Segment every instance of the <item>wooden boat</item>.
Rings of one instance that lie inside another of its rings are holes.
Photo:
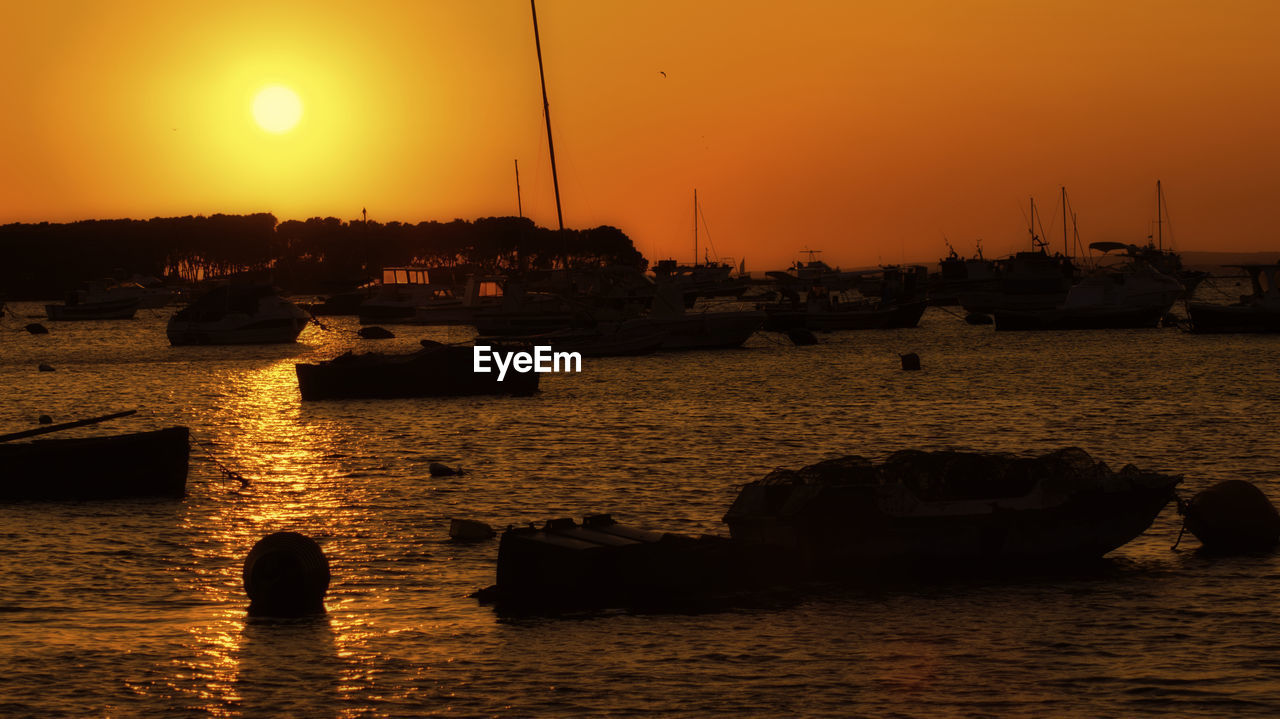
[[[534,372],[522,373],[509,370],[500,382],[496,372],[478,373],[474,371],[473,347],[469,346],[450,346],[423,340],[423,349],[413,353],[394,355],[378,353],[347,353],[333,359],[314,364],[301,363],[294,365],[303,401],[336,399],[387,398],[404,398],[498,394],[524,396],[537,392],[540,374]]]
[[[806,566],[819,573],[839,573],[871,567],[896,567],[919,563],[1031,560],[1041,563],[1097,559],[1141,534],[1173,496],[1179,477],[1141,471],[1129,465],[1116,473],[1078,448],[1066,448],[1033,459],[999,454],[899,451],[877,465],[857,455],[830,460],[796,470],[781,469],[743,488],[724,517],[735,540],[796,551]]]
[[[142,497],[182,497],[185,492],[189,455],[189,430],[179,426],[160,430],[107,436],[61,439],[38,439],[23,443],[0,443],[0,500],[85,500]]]
[[[1280,333],[1280,289],[1276,284],[1280,279],[1280,263],[1268,265],[1254,264],[1233,266],[1244,270],[1250,275],[1253,294],[1242,296],[1239,302],[1229,305],[1222,305],[1199,302],[1188,303],[1187,309],[1193,333]]]
[[[556,608],[580,606],[663,604],[770,586],[795,575],[787,554],[768,547],[752,547],[721,537],[704,535],[697,537],[652,531],[620,524],[607,514],[586,516],[580,525],[570,518],[550,519],[542,525],[507,529],[501,536],[498,553],[496,584],[475,594],[481,601],[535,608]]]

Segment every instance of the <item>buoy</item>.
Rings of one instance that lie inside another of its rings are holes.
[[[911,371],[920,370],[921,368],[920,357],[915,353],[910,353],[906,354],[900,355],[902,369]]]
[[[968,324],[975,325],[989,325],[994,323],[994,318],[988,314],[973,312],[965,315],[965,320]]]
[[[379,326],[369,326],[358,329],[358,334],[361,338],[368,339],[391,339],[396,336],[390,331]]]
[[[813,332],[804,328],[794,327],[787,330],[787,335],[794,345],[801,346],[814,345],[819,342]]]
[[[315,540],[294,532],[278,532],[266,536],[257,542],[246,557],[243,572],[244,587],[251,601],[248,612],[251,616],[274,617],[296,617],[324,612],[323,600],[330,581],[329,563]]]
[[[455,469],[444,464],[432,461],[429,465],[429,471],[431,476],[452,476],[461,475],[465,473],[461,467]]]
[[[459,541],[483,541],[493,537],[497,534],[489,525],[481,521],[453,518],[450,523],[449,536],[453,539]]]
[[[38,416],[38,423],[42,425],[48,424],[52,424],[53,421],[50,415],[43,414]]]
[[[1259,551],[1273,548],[1280,540],[1280,514],[1262,491],[1246,480],[1226,480],[1196,494],[1188,504],[1185,513],[1185,528],[1199,539],[1207,550],[1226,553]]]
[[[51,372],[55,371],[55,368],[48,364],[44,363],[40,363],[38,366],[38,371],[43,372]]]
[[[30,323],[25,326],[26,331],[33,335],[40,334],[49,334],[49,330],[43,325],[39,323]]]

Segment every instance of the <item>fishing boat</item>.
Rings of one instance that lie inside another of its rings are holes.
[[[748,544],[774,546],[794,551],[805,565],[820,573],[838,573],[870,566],[894,566],[922,562],[1034,560],[1038,562],[1097,559],[1143,533],[1173,496],[1180,477],[1143,471],[1129,465],[1116,472],[1078,448],[1067,448],[1036,457],[949,451],[899,451],[878,464],[858,456],[845,456],[794,470],[780,469],[743,487],[724,518],[734,539]]]
[[[311,318],[304,310],[280,296],[278,290],[267,284],[225,284],[214,288],[188,306],[174,314],[167,324],[166,333],[171,345],[177,346],[188,345],[273,344],[294,342]]]
[[[798,293],[783,287],[785,300],[758,305],[766,314],[764,329],[771,331],[787,331],[793,329],[807,329],[813,331],[884,329],[916,327],[928,305],[924,297],[924,286],[927,276],[927,268],[919,266],[908,272],[898,267],[884,268],[881,283],[881,297],[869,298],[862,295],[832,292],[820,284],[815,285],[807,291],[802,299]]]
[[[539,373],[508,371],[502,380],[496,372],[481,373],[474,370],[473,348],[469,346],[445,345],[423,339],[423,348],[416,352],[404,354],[356,353],[349,352],[333,359],[316,363],[301,363],[294,365],[302,400],[414,398],[496,394],[524,396],[536,393],[539,382]]]
[[[46,304],[45,308],[48,319],[55,321],[132,319],[140,305],[140,296],[108,280],[100,280],[68,294],[63,304]]]
[[[576,352],[585,357],[634,356],[653,353],[662,347],[666,339],[666,331],[655,327],[628,325],[621,323],[603,323],[592,328],[568,328],[545,333],[516,336],[477,337],[476,344],[499,346],[547,346],[558,352]]]
[[[1245,271],[1249,275],[1253,294],[1243,295],[1237,303],[1226,305],[1198,302],[1188,303],[1187,308],[1192,333],[1280,333],[1280,288],[1276,285],[1280,278],[1280,263],[1274,264],[1248,264],[1231,266]]]
[[[160,430],[81,438],[35,439],[28,442],[16,442],[12,440],[50,433],[131,414],[127,412],[98,418],[29,430],[0,437],[0,501],[33,500],[87,500],[144,497],[180,497],[184,495],[189,462],[189,430],[180,426]]]

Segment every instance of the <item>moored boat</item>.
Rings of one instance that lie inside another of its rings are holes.
[[[132,319],[140,305],[139,296],[106,280],[89,284],[87,287],[69,293],[64,304],[46,304],[45,308],[48,319],[55,321]]]
[[[830,460],[796,470],[781,469],[743,487],[724,518],[735,540],[795,550],[817,572],[839,573],[872,565],[968,560],[993,561],[1020,560],[1063,561],[1097,559],[1141,534],[1170,500],[1180,477],[1142,471],[1130,466],[1114,472],[1078,448],[1066,448],[1036,458],[948,451],[900,451],[878,465],[856,455]]]
[[[166,333],[171,345],[201,345],[268,344],[294,342],[311,318],[304,310],[280,296],[276,289],[266,284],[229,284],[216,287],[186,307],[174,314],[167,324]]]
[[[378,353],[347,353],[336,358],[314,364],[298,363],[295,368],[302,400],[411,398],[434,396],[455,396],[493,394],[530,395],[538,390],[539,373],[508,371],[501,381],[497,372],[475,372],[473,347],[446,345],[423,340],[424,348],[414,353],[394,355]]]
[[[184,495],[189,462],[189,430],[180,426],[153,431],[83,438],[37,439],[23,443],[0,443],[0,500],[84,500],[141,497],[180,497]]]
[[[1237,303],[1226,305],[1198,302],[1188,303],[1187,308],[1192,333],[1280,333],[1280,289],[1276,286],[1280,278],[1280,263],[1267,265],[1260,264],[1234,265],[1249,274],[1253,294],[1242,296]]]

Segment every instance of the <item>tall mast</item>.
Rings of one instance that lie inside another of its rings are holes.
[[[1162,220],[1163,216],[1162,203],[1162,193],[1161,182],[1158,178],[1157,183],[1157,226],[1158,230],[1157,235],[1159,249],[1163,250],[1162,239]]]
[[[694,267],[698,267],[698,258],[697,254],[698,244],[698,216],[697,193],[696,188],[694,188],[694,195],[693,210],[694,214],[693,218],[694,226]]]
[[[535,46],[537,54],[544,107],[544,115],[546,123],[548,144],[549,148],[554,191],[556,201],[558,225],[560,231],[563,232],[564,228],[558,184],[558,179],[551,128],[551,124],[545,79],[536,14],[536,0],[531,0],[531,6],[535,36]]]
[[[515,173],[515,178],[517,194],[518,214],[519,218],[523,218],[522,204],[520,184],[519,180],[518,159],[514,159]]]
[[[1070,257],[1071,253],[1071,249],[1067,234],[1067,204],[1066,199],[1065,186],[1061,186],[1061,190],[1062,198],[1063,218],[1064,246],[1064,256]]]

